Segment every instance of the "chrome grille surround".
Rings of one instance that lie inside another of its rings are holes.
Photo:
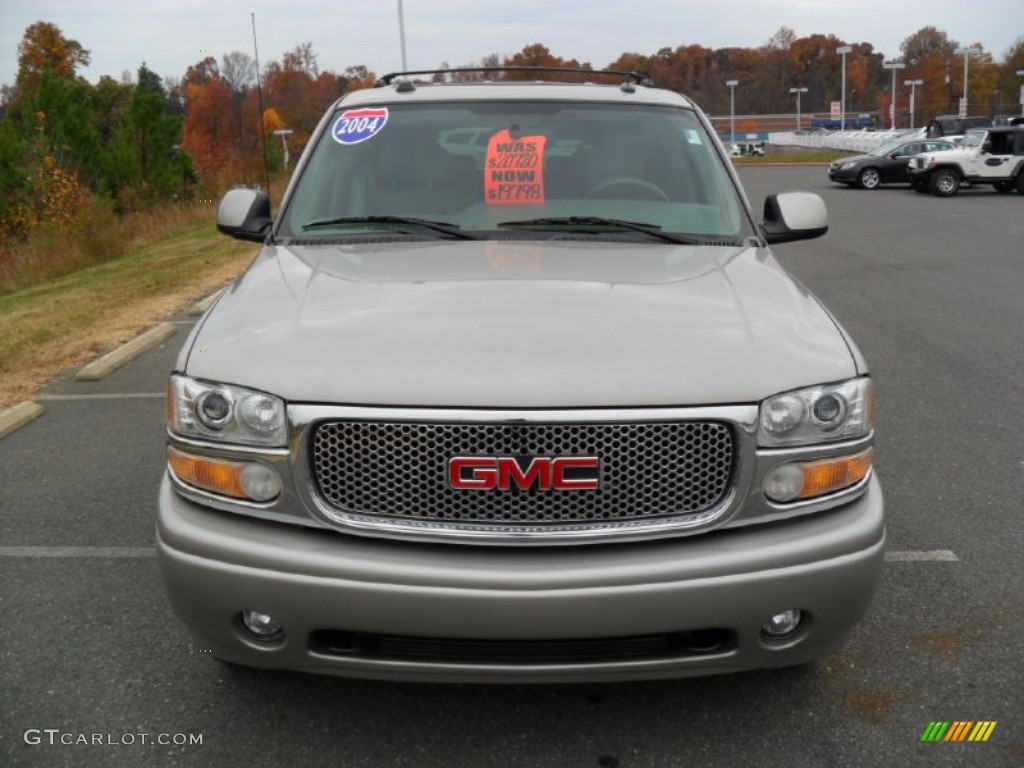
[[[308,482],[298,484],[305,502],[323,523],[364,535],[495,544],[563,544],[615,539],[649,538],[699,532],[730,517],[750,483],[757,406],[669,409],[494,411],[448,409],[359,408],[290,405],[297,479],[305,471]],[[447,461],[457,455],[598,455],[602,461],[598,491],[482,491],[450,489],[446,481]],[[357,467],[359,478],[343,472],[349,462]]]

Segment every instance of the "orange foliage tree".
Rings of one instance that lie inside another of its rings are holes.
[[[237,143],[237,121],[230,108],[230,90],[218,79],[213,79],[205,83],[185,83],[186,113],[181,147],[192,155],[194,166],[203,178],[215,177],[227,163]]]
[[[33,24],[27,28],[18,48],[18,88],[26,88],[37,80],[44,70],[49,70],[59,78],[72,79],[75,75],[75,71],[78,66],[88,66],[90,59],[90,52],[84,49],[77,40],[65,38],[58,27],[52,23],[40,21]]]

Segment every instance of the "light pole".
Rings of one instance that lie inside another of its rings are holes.
[[[897,96],[896,85],[896,71],[905,68],[905,63],[893,60],[882,64],[883,68],[892,70],[892,82],[890,112],[890,128],[895,131],[896,107],[896,100]]]
[[[841,130],[845,130],[846,98],[846,55],[852,52],[852,46],[845,45],[836,49],[836,52],[840,54],[842,59],[841,94]]]
[[[735,89],[739,81],[734,79],[726,81],[726,85],[730,88],[730,142],[735,142]]]
[[[962,102],[959,112],[961,117],[966,117],[968,110],[968,65],[970,56],[975,55],[981,55],[981,49],[973,47],[971,48],[958,48],[953,52],[957,55],[962,55],[964,59],[964,69],[963,92]]]
[[[401,54],[402,70],[407,72],[408,66],[407,68],[406,46],[404,24],[404,17],[402,0],[398,0],[398,15],[400,38]]]
[[[1020,90],[1020,99],[1021,113],[1024,117],[1024,85],[1021,85]],[[1024,69],[1015,71],[1018,77],[1024,77]]]
[[[915,94],[916,86],[922,86],[924,83],[923,79],[917,79],[913,80],[905,80],[903,85],[911,87],[910,105],[909,106],[911,118],[910,119],[910,129],[913,130],[915,119]]]
[[[287,173],[289,162],[289,152],[286,137],[294,132],[292,129],[279,129],[272,132],[281,137],[283,149],[283,159],[284,169]]]
[[[801,126],[801,94],[807,92],[809,88],[803,87],[794,87],[789,89],[789,93],[795,93],[797,102],[797,130],[799,130]]]

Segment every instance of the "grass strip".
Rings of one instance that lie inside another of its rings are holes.
[[[151,325],[234,278],[252,260],[258,248],[255,244],[230,239],[218,233],[212,222],[185,226],[178,232],[133,249],[125,256],[11,293],[0,296],[0,409],[32,397],[44,384],[68,368],[82,364],[145,331]]]
[[[742,156],[732,158],[734,165],[753,165],[787,163],[785,164],[827,164],[835,160],[860,154],[852,151],[830,150],[817,151],[770,152],[762,156]]]

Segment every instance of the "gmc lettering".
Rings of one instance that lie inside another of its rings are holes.
[[[533,457],[525,467],[514,457],[455,457],[449,460],[448,479],[451,488],[469,490],[508,490],[514,486],[523,491],[536,487],[540,490],[595,490],[598,486],[599,459],[595,457],[565,456],[553,457]]]

